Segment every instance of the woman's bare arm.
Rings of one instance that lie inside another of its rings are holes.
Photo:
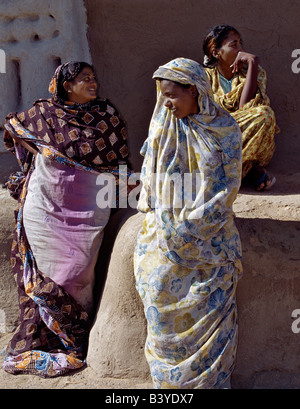
[[[240,108],[252,99],[253,99],[256,93],[257,89],[258,62],[258,58],[254,55],[246,52],[241,51],[238,54],[234,62],[231,67],[233,68],[233,73],[239,70],[241,64],[245,63],[248,65],[248,69],[247,73],[246,80],[241,96],[239,104]]]
[[[19,138],[14,135],[13,136],[13,137],[17,143],[18,143],[30,152],[35,156],[38,152],[38,150],[34,145],[29,142],[27,142]]]

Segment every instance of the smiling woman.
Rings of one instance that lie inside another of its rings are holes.
[[[185,117],[191,114],[196,114],[199,110],[197,98],[198,94],[196,87],[192,85],[188,84],[182,84],[172,81],[161,79],[160,84],[161,92],[165,99],[164,104],[172,113],[176,118],[180,119]]]
[[[71,81],[65,81],[63,86],[67,93],[67,101],[80,104],[84,104],[96,98],[97,96],[97,91],[98,85],[96,77],[92,67],[86,65],[82,70],[76,77],[76,78]]]
[[[98,86],[93,67],[84,62],[71,62],[58,66],[48,88],[53,98],[37,100],[29,110],[7,115],[4,138],[6,148],[17,156],[22,172],[18,172],[19,180],[14,174],[6,184],[13,196],[19,200],[18,221],[15,232],[11,258],[19,292],[20,314],[20,324],[9,345],[3,369],[11,373],[29,373],[47,377],[53,377],[84,366],[90,323],[89,315],[93,312],[93,290],[95,267],[105,228],[110,216],[111,207],[99,208],[96,199],[99,189],[97,185],[107,182],[104,175],[110,174],[119,185],[119,164],[128,164],[128,156],[125,125],[116,109],[108,99],[96,97]]]
[[[237,313],[235,296],[237,283],[242,273],[240,239],[233,219],[232,206],[240,185],[241,159],[241,137],[239,128],[234,119],[214,102],[208,78],[203,68],[197,62],[183,58],[178,58],[158,68],[153,77],[157,82],[157,99],[149,129],[149,135],[141,150],[144,159],[141,178],[143,184],[137,208],[146,214],[143,225],[138,235],[134,258],[136,286],[142,300],[148,329],[145,352],[150,368],[154,388],[210,389],[228,387],[235,360],[237,341]],[[187,174],[200,183],[175,183],[177,174],[182,181]]]

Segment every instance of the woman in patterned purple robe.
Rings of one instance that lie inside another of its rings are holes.
[[[9,344],[3,369],[11,373],[29,373],[47,377],[53,377],[84,366],[90,325],[89,314],[93,307],[94,270],[106,225],[109,219],[113,203],[102,203],[98,196],[100,185],[105,186],[109,175],[114,182],[113,186],[118,187],[120,165],[129,165],[125,126],[116,109],[107,99],[97,97],[98,84],[93,67],[87,63],[71,62],[58,67],[48,88],[53,98],[37,100],[29,110],[8,115],[5,122],[4,144],[17,157],[21,170],[10,177],[7,186],[18,201],[15,236],[13,241],[11,261],[18,288],[20,312],[20,324]]]

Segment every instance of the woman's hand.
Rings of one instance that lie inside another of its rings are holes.
[[[258,66],[258,57],[252,54],[248,53],[244,51],[239,51],[235,60],[231,66],[229,67],[232,67],[232,71],[233,73],[237,72],[241,68],[243,64],[247,64],[249,68],[249,65],[256,67]]]
[[[16,141],[18,143],[30,152],[35,156],[36,156],[39,151],[38,150],[35,146],[35,145],[22,139],[17,137],[14,134],[13,137]]]
[[[231,65],[233,73],[237,72],[245,63],[248,67],[247,74],[245,84],[241,96],[239,106],[240,108],[252,99],[254,98],[257,90],[258,61],[258,57],[252,54],[248,53],[244,51],[240,51],[232,65]]]

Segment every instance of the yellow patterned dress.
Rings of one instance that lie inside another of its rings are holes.
[[[144,160],[141,174],[142,188],[137,210],[146,213],[142,228],[138,235],[134,258],[136,286],[143,303],[148,326],[145,354],[150,367],[154,388],[220,388],[229,378],[234,367],[237,343],[236,285],[242,273],[240,237],[234,222],[232,207],[240,186],[241,174],[241,135],[239,127],[229,114],[219,108],[213,100],[211,88],[204,70],[199,64],[191,60],[179,58],[159,68],[153,76],[196,86],[199,93],[198,102],[201,112],[177,120],[164,105],[160,87],[157,80],[157,102],[150,125],[149,134],[141,150]]]
[[[254,165],[265,167],[269,164],[275,151],[274,134],[280,131],[277,126],[274,112],[270,106],[270,101],[266,93],[266,88],[267,78],[265,70],[259,65],[257,84],[258,82],[258,87],[255,97],[247,103],[241,108],[239,108],[239,102],[246,78],[246,70],[241,70],[233,75],[231,92],[225,93],[221,85],[218,71],[216,67],[212,68],[205,68],[210,80],[215,100],[221,107],[230,113],[239,125],[242,132],[242,152],[243,162],[242,177],[245,177],[252,167]]]

